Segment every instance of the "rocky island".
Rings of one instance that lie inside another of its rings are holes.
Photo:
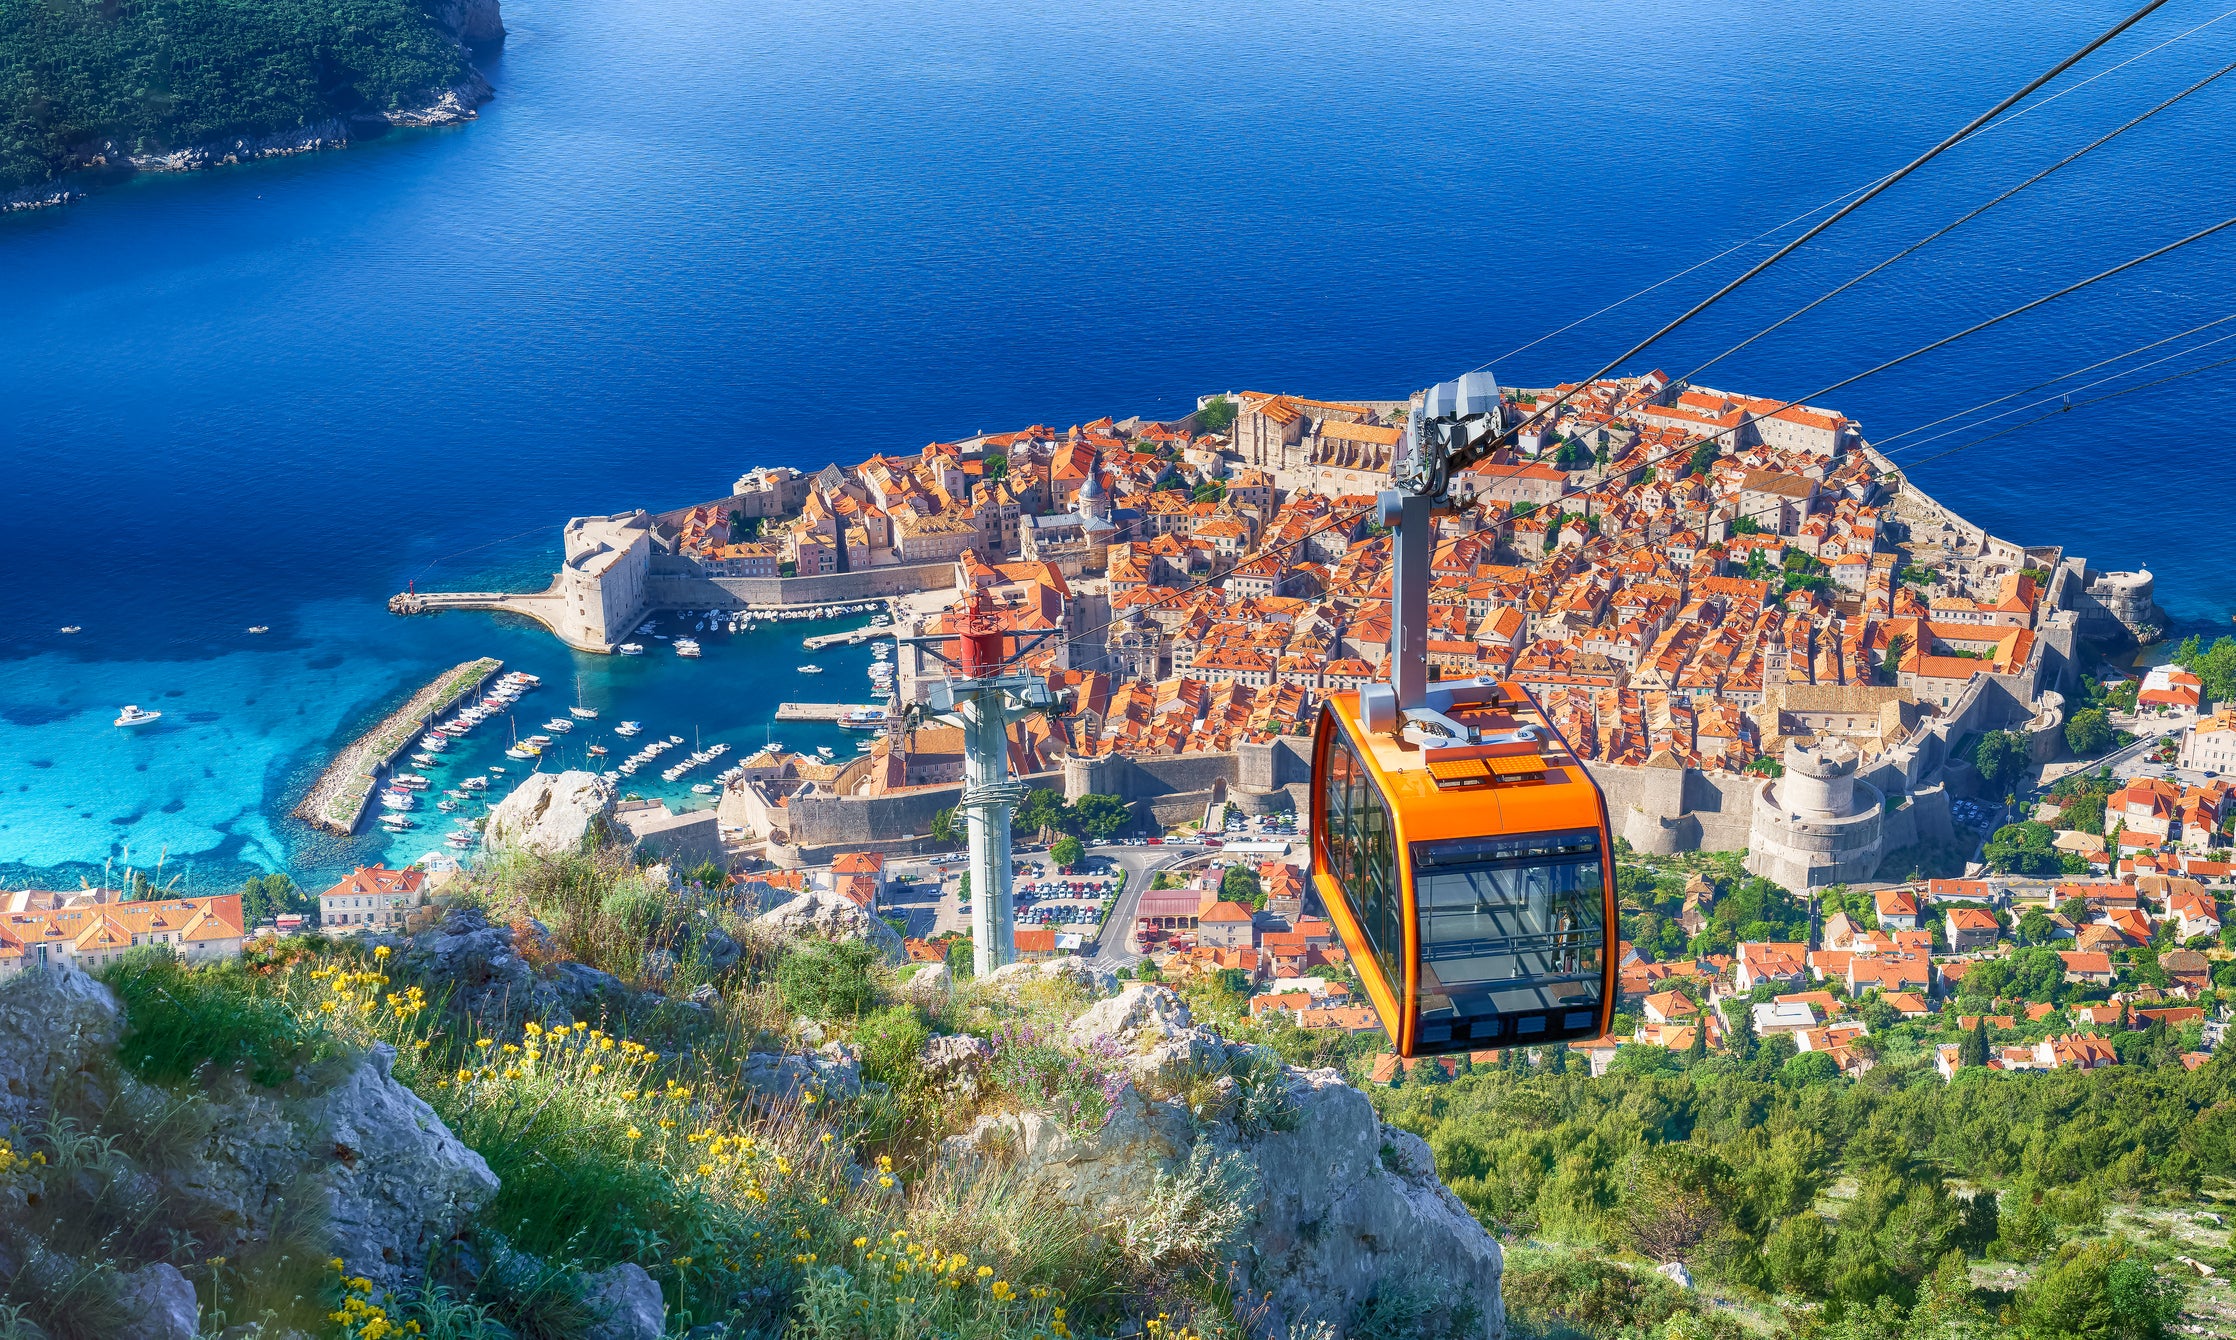
[[[473,51],[501,41],[505,33],[498,0],[271,0],[246,6],[187,0],[171,6],[10,6],[0,10],[0,212],[68,203],[96,173],[191,170],[344,145],[398,127],[446,125],[471,120],[493,90],[472,63]]]

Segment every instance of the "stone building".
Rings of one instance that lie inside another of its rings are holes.
[[[1876,871],[1882,848],[1882,793],[1854,776],[1861,756],[1844,739],[1832,738],[1816,745],[1790,744],[1784,758],[1785,776],[1761,782],[1754,806],[1746,866],[1752,872],[1794,890],[1869,879]]]
[[[568,644],[610,653],[638,623],[648,607],[647,582],[651,567],[653,518],[642,509],[605,516],[570,518],[563,530],[563,562],[554,585],[560,600],[556,631]]]

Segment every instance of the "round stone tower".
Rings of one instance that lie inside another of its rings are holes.
[[[1752,872],[1797,892],[1820,886],[1870,879],[1875,874],[1882,851],[1882,792],[1855,777],[1860,757],[1844,740],[1829,739],[1813,745],[1790,744],[1784,758],[1785,777],[1763,782],[1756,791],[1746,866]]]

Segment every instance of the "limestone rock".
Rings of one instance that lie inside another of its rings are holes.
[[[1129,1234],[1154,1237],[1156,1222],[1175,1223],[1175,1189],[1201,1169],[1217,1168],[1225,1188],[1205,1203],[1228,1203],[1243,1211],[1239,1236],[1220,1253],[1234,1264],[1236,1291],[1254,1296],[1263,1308],[1263,1333],[1279,1336],[1325,1322],[1340,1330],[1379,1285],[1402,1282],[1472,1299],[1483,1313],[1481,1340],[1497,1340],[1504,1330],[1498,1289],[1504,1260],[1498,1245],[1436,1176],[1426,1142],[1381,1123],[1368,1099],[1331,1070],[1282,1070],[1276,1080],[1287,1113],[1271,1128],[1240,1129],[1230,1109],[1211,1103],[1192,1114],[1178,1098],[1152,1100],[1131,1083],[1122,1086],[1104,1126],[1084,1135],[1036,1112],[983,1116],[969,1133],[943,1142],[942,1157],[961,1163],[1001,1162],[1014,1169],[1027,1188]],[[1168,1047],[1237,1049],[1187,1022],[1183,1007],[1160,987],[1139,987],[1094,1007],[1075,1026],[1074,1038],[1123,1039],[1145,1047],[1136,1063]]]
[[[905,962],[906,956],[901,937],[887,924],[842,895],[811,890],[757,917],[756,923],[791,939],[864,940],[880,951],[891,962]]]
[[[568,1008],[579,1015],[594,1012],[602,1001],[618,998],[627,994],[627,987],[617,976],[571,960],[555,965],[550,979],[551,985]]]
[[[126,1331],[137,1340],[195,1340],[200,1332],[199,1306],[194,1288],[178,1269],[167,1263],[157,1262],[142,1267],[123,1278],[117,1297],[131,1314]]]
[[[812,1053],[750,1052],[740,1068],[740,1080],[758,1093],[771,1098],[794,1098],[806,1091],[837,1098],[852,1098],[861,1092],[859,1053],[849,1045],[831,1041]]]
[[[1683,1289],[1691,1289],[1693,1281],[1688,1269],[1679,1261],[1671,1261],[1655,1266],[1655,1271]]]
[[[1115,989],[1116,979],[1113,971],[1075,955],[1035,962],[1022,962],[1007,964],[991,973],[986,980],[992,986],[1010,991],[1028,981],[1059,979],[1069,980],[1094,996],[1107,996]]]
[[[899,986],[899,994],[902,999],[927,1009],[938,1010],[950,1000],[954,991],[954,979],[951,970],[943,963],[925,964]]]
[[[89,1057],[106,1054],[115,1045],[122,1027],[122,1006],[107,986],[71,965],[57,963],[20,972],[0,988],[0,1131],[33,1125],[34,1116],[43,1122],[52,1105],[57,1086],[80,1072]]]
[[[1106,1038],[1137,1051],[1191,1027],[1191,1016],[1187,1004],[1169,988],[1153,983],[1129,983],[1118,995],[1098,1002],[1072,1021],[1069,1031],[1073,1045],[1086,1046],[1098,1038]]]
[[[560,1007],[562,988],[544,981],[516,950],[512,928],[492,925],[479,907],[463,906],[450,909],[438,926],[405,940],[385,941],[399,952],[404,970],[422,980],[431,999],[442,1000],[454,1016],[476,1020],[546,1018]],[[559,976],[580,986],[592,979],[568,975],[563,967]]]
[[[600,836],[607,829],[618,794],[614,783],[587,771],[569,771],[553,774],[533,773],[493,809],[488,820],[485,836],[489,848],[525,851],[554,856],[574,855]]]
[[[317,1175],[331,1193],[327,1228],[334,1252],[351,1272],[396,1289],[415,1279],[429,1254],[498,1190],[498,1182],[481,1155],[459,1142],[424,1101],[391,1076],[394,1048],[378,1043],[338,1082],[304,1105],[303,1117],[312,1150],[327,1155],[327,1166]]]
[[[585,1340],[659,1340],[665,1334],[665,1306],[660,1286],[640,1266],[623,1262],[584,1278],[584,1298],[600,1320],[584,1332]]]
[[[981,1071],[994,1054],[993,1046],[982,1039],[969,1035],[933,1036],[926,1044],[923,1054],[924,1069],[934,1082],[947,1087],[973,1088]]]

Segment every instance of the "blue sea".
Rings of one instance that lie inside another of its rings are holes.
[[[916,5],[880,0],[509,0],[494,100],[475,124],[192,176],[136,179],[67,209],[0,218],[0,512],[12,558],[0,594],[0,878],[68,882],[126,862],[207,889],[282,867],[313,884],[358,861],[412,856],[429,838],[331,840],[284,817],[327,754],[448,664],[489,653],[544,677],[522,726],[581,700],[662,733],[758,745],[780,698],[860,699],[867,650],[821,654],[822,680],[797,677],[799,627],[710,643],[704,660],[577,658],[535,630],[478,614],[396,619],[383,604],[398,589],[542,584],[565,516],[718,497],[746,467],[848,461],[985,429],[1187,411],[1198,394],[1238,388],[1392,397],[1490,360],[1509,385],[1580,376],[1766,251],[1757,243],[1522,353],[1515,348],[1895,168],[2110,22],[2119,6],[2052,3],[1252,3],[1224,0]],[[1792,397],[2224,217],[2234,79],[2212,86],[1908,260],[1699,375],[1707,385]],[[2225,627],[2236,599],[2223,415],[2234,367],[2071,413],[1962,452],[1962,433],[1917,447],[1921,483],[1999,534],[2157,573],[2160,603],[2183,625]],[[1685,374],[1739,338],[2233,58],[2236,19],[2210,25],[2081,87],[2076,81],[2216,18],[2212,0],[2178,0],[2057,86],[2072,93],[1955,150],[1637,362]],[[2236,309],[2234,231],[1828,398],[1877,440]],[[2141,381],[2236,353],[2236,341],[2185,354],[2235,324],[2162,348]],[[126,701],[167,714],[138,734],[109,725]],[[488,727],[454,766],[500,762]],[[845,746],[836,731],[792,728],[785,744]]]

